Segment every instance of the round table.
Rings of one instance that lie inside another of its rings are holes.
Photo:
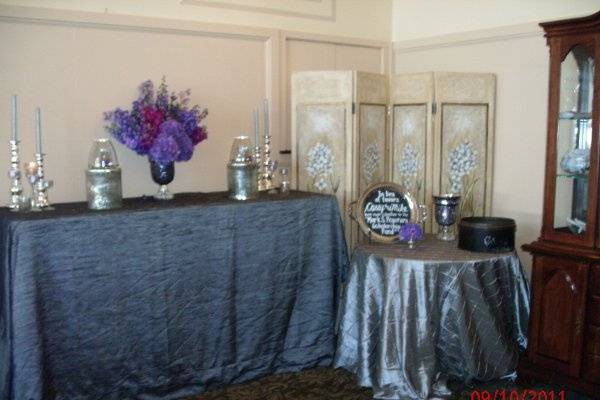
[[[451,394],[446,382],[450,378],[464,382],[475,380],[484,381],[515,376],[519,353],[527,347],[527,326],[529,314],[529,286],[516,252],[495,254],[468,252],[457,248],[456,242],[442,242],[428,235],[415,249],[410,249],[404,244],[361,244],[354,251],[347,277],[344,284],[338,317],[338,341],[334,366],[344,368],[356,374],[362,386],[372,387],[376,399],[421,399],[445,397]]]

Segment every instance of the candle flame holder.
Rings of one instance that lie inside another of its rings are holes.
[[[45,179],[44,162],[44,153],[35,153],[35,161],[26,163],[26,173],[29,181],[32,186],[31,211],[38,211],[49,210],[53,209],[50,205],[48,198],[48,191],[53,185],[53,181]]]

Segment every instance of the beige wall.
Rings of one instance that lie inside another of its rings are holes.
[[[392,0],[212,0],[0,0],[0,4],[6,4],[103,13],[111,15],[131,15],[239,25],[243,26],[258,27],[369,39],[389,41],[391,33],[391,16]]]
[[[176,164],[176,178],[172,185],[174,191],[224,190],[226,159],[232,138],[250,129],[250,110],[267,96],[267,89],[272,82],[265,72],[272,57],[267,48],[269,33],[239,32],[236,36],[197,31],[195,26],[170,26],[153,20],[152,28],[131,25],[126,29],[122,26],[103,27],[101,23],[114,24],[118,22],[113,18],[82,24],[64,20],[59,23],[32,23],[20,17],[0,22],[0,71],[0,93],[5,94],[0,109],[1,142],[6,143],[9,130],[8,108],[9,94],[19,95],[19,117],[22,161],[31,160],[33,156],[33,109],[39,105],[43,111],[44,145],[47,156],[47,175],[56,182],[50,193],[51,201],[85,200],[84,170],[93,138],[106,136],[103,126],[102,113],[117,106],[129,108],[137,93],[137,85],[147,78],[159,82],[164,73],[173,91],[191,88],[193,102],[209,108],[210,116],[206,119],[210,138],[198,146],[192,161]],[[115,144],[123,169],[124,196],[134,196],[153,193],[154,188],[149,173],[148,161],[121,145]],[[0,165],[8,166],[8,153],[4,150],[0,155]],[[8,188],[7,174],[1,173],[0,187]],[[59,16],[43,13],[44,17],[55,19]],[[129,19],[130,24],[149,22]],[[41,16],[31,12],[27,17]]]
[[[476,30],[538,22],[592,14],[600,9],[600,1],[596,0],[456,0],[449,1],[439,0],[393,0],[393,28],[392,41],[400,41],[423,38]]]
[[[497,98],[495,148],[493,174],[492,215],[516,218],[518,228],[516,238],[519,245],[534,240],[539,236],[541,225],[545,155],[548,79],[548,51],[542,33],[537,27],[528,25],[518,27],[459,35],[440,37],[435,40],[427,40],[395,43],[394,56],[395,73],[426,71],[490,72],[497,75]],[[530,258],[527,254],[521,253],[525,265],[530,269]]]
[[[103,128],[102,113],[117,106],[129,108],[140,82],[148,78],[158,82],[164,74],[173,90],[192,89],[192,101],[209,109],[208,125],[209,139],[198,146],[192,161],[176,164],[176,180],[170,185],[175,192],[226,190],[226,163],[232,138],[242,133],[251,133],[251,112],[267,97],[272,103],[273,155],[285,163],[290,156],[279,156],[278,151],[289,147],[287,124],[285,116],[288,75],[300,64],[308,65],[320,59],[320,54],[311,50],[324,46],[334,52],[336,63],[332,68],[353,68],[352,59],[359,63],[355,68],[370,64],[384,73],[388,67],[388,42],[262,28],[114,14],[0,5],[0,91],[6,100],[0,102],[0,141],[6,143],[9,130],[9,96],[14,93],[19,96],[19,115],[22,162],[31,159],[33,152],[33,110],[41,105],[44,116],[44,143],[47,154],[47,176],[56,181],[51,193],[51,202],[76,201],[85,199],[84,169],[92,139],[107,136]],[[115,144],[123,169],[124,196],[135,196],[152,193],[155,189],[148,170],[148,161],[119,144]],[[0,165],[8,166],[8,151],[0,152]],[[0,173],[0,187],[8,188],[8,179],[5,173]],[[306,43],[306,51],[297,52],[294,43]],[[9,195],[7,190],[0,203],[5,205]]]

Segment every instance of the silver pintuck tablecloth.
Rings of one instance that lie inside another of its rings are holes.
[[[407,249],[405,245],[361,245],[355,250],[345,285],[338,319],[339,329],[335,366],[355,372],[361,385],[373,387],[376,399],[422,399],[446,397],[451,394],[446,383],[448,378],[466,382],[477,380],[483,381],[506,377],[515,377],[519,352],[527,347],[527,327],[529,312],[529,291],[527,281],[516,253],[490,254],[468,252],[457,249],[455,242],[440,242],[429,236],[414,250]]]

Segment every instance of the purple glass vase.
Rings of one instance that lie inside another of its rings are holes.
[[[162,200],[169,200],[173,198],[173,194],[169,192],[167,185],[173,181],[175,173],[174,162],[166,163],[161,163],[155,160],[149,159],[150,163],[150,168],[153,181],[159,185],[159,190],[154,196],[155,199]]]

